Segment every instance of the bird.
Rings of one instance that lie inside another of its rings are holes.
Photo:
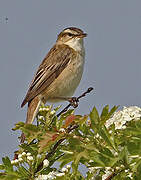
[[[27,115],[25,124],[32,124],[38,112],[39,106],[40,108],[41,103],[45,104],[47,102],[51,102],[53,103],[63,101],[70,101],[72,96],[79,84],[82,77],[84,67],[85,57],[85,51],[83,39],[88,35],[79,28],[73,27],[69,27],[62,30],[58,36],[56,42],[45,57],[42,62],[39,66],[32,80],[26,95],[21,105],[22,108],[27,102],[28,104]],[[25,140],[21,135],[21,142]]]

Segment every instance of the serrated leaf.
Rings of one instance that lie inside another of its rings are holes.
[[[24,126],[26,124],[23,122],[19,122],[17,123],[16,123],[14,128],[12,128],[13,131],[17,130]]]
[[[107,104],[103,109],[101,116],[101,123],[100,121],[101,125],[105,124],[105,123],[113,114],[117,109],[119,106],[114,106],[110,111],[111,112],[107,112],[109,111],[109,106]]]
[[[110,158],[114,158],[114,156],[110,150],[110,149],[104,147],[101,152],[101,153],[106,155],[106,156]]]
[[[69,110],[61,115],[61,118],[65,118],[74,113],[74,109],[69,109]]]
[[[33,132],[38,132],[38,127],[35,125],[31,124],[27,124],[23,127],[28,131]]]
[[[9,158],[9,157],[6,156],[5,158],[2,158],[3,163],[5,166],[6,170],[11,171],[13,171],[13,167]]]
[[[60,150],[60,151],[65,153],[66,154],[73,154],[73,152],[71,151],[64,150]]]
[[[126,164],[130,163],[129,162],[129,154],[126,146],[125,145],[123,149],[119,154],[119,159],[121,160]]]
[[[24,143],[25,144],[20,144],[19,147],[21,147],[25,152],[29,152],[33,155],[37,155],[37,150],[34,149],[38,149],[33,147],[35,145],[31,145]],[[35,146],[37,146],[36,144]]]
[[[39,142],[39,153],[40,153],[50,148],[52,144],[53,144],[58,140],[62,138],[64,136],[61,134],[56,133],[58,132],[54,132],[48,131],[47,133],[42,136],[40,141]]]
[[[74,155],[72,154],[64,154],[59,160],[60,163],[61,161],[60,168],[64,167],[64,166],[72,161],[73,161],[74,157]]]
[[[99,152],[94,151],[91,151],[90,150],[89,155],[92,161],[93,159],[94,163],[93,166],[96,167],[98,166],[105,167],[105,166],[104,162],[100,159],[100,155]]]
[[[141,139],[139,143],[139,140],[138,143],[135,139],[133,142],[133,140],[130,142],[131,141],[127,142],[127,148],[130,154],[133,155],[141,155]]]
[[[104,139],[107,144],[116,150],[116,148],[113,140],[110,139],[110,135],[108,131],[104,125],[103,127],[99,128],[98,132],[100,136]]]
[[[106,115],[107,116],[109,109],[109,105],[107,105],[103,108],[100,118],[101,116],[101,120],[105,119]]]
[[[27,169],[22,166],[21,165],[18,169],[18,173],[22,176],[26,178],[27,176],[27,178],[30,177],[31,174],[30,173]]]
[[[75,151],[73,150],[79,151],[83,148],[80,146],[80,140],[76,138],[71,138],[67,141],[69,141],[69,143],[67,147],[69,147],[70,151]]]
[[[4,170],[5,168],[5,166],[1,164],[0,165],[0,170]]]
[[[9,180],[17,180],[21,177],[15,172],[11,172],[10,174],[2,175],[0,175],[0,179]],[[21,180],[21,179],[20,178],[20,180]]]
[[[74,121],[76,117],[76,116],[72,114],[72,115],[67,116],[65,122],[64,128],[66,128],[71,124],[73,123],[71,122],[75,122]]]
[[[98,125],[99,125],[100,120],[98,112],[95,106],[91,112],[90,112],[91,126],[93,130],[96,130]]]
[[[118,106],[114,106],[110,111],[108,115],[109,115],[109,119],[113,114],[119,107],[120,106]]]

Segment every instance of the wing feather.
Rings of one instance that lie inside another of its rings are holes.
[[[37,71],[31,83],[28,91],[25,98],[22,103],[21,106],[22,107],[28,102],[45,90],[46,88],[50,86],[50,85],[59,75],[67,66],[70,61],[72,54],[74,54],[73,49],[66,45],[55,45],[49,52],[42,62]]]

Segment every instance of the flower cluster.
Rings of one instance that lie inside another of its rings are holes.
[[[40,107],[39,110],[39,112],[46,111],[47,112],[51,109],[48,107]]]
[[[136,119],[134,120],[138,120],[141,119],[141,108],[136,106],[131,106],[129,107],[123,107],[123,110],[118,111],[114,113],[114,114],[110,119],[106,121],[106,124],[105,124],[107,128],[114,123],[115,125],[115,129],[125,129],[126,127],[126,122]]]
[[[22,152],[22,154],[19,154],[17,159],[11,161],[11,164],[14,165],[18,165],[19,163],[23,163],[25,160],[25,162],[29,162],[29,163],[33,161],[33,155],[32,157],[31,153],[27,152],[26,154],[26,152]]]
[[[53,115],[57,112],[54,110],[51,111],[51,107],[49,106],[46,107],[41,107],[39,108],[39,112],[46,112],[46,113],[50,111],[50,115]]]
[[[68,165],[67,166],[62,168],[60,172],[54,171],[51,172],[46,175],[42,175],[44,174],[38,176],[35,180],[49,180],[56,179],[56,177],[61,177],[65,176],[66,173],[68,173],[71,167],[72,166]],[[44,163],[45,165],[45,161],[44,159]]]

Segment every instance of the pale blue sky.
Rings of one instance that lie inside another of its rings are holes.
[[[0,3],[0,84],[0,113],[1,117],[0,136],[0,158],[7,155],[12,158],[14,152],[17,148],[18,142],[17,137],[20,135],[11,130],[18,121],[24,121],[26,116],[26,106],[21,110],[20,105],[26,93],[29,84],[33,77],[34,72],[50,48],[52,47],[56,40],[57,34],[65,28],[71,26],[75,26],[83,29],[89,36],[85,39],[86,57],[85,69],[81,83],[75,94],[78,95],[84,91],[90,86],[95,87],[95,92],[93,92],[81,101],[77,113],[85,114],[89,113],[94,104],[100,111],[104,105],[109,104],[110,106],[117,105],[125,106],[136,105],[141,106],[141,85],[140,81],[141,73],[141,0],[119,0],[115,1],[111,0],[78,1],[74,0],[69,1],[63,0],[39,0],[26,0],[22,1],[16,0],[1,0]],[[8,22],[6,23],[5,18],[8,17]]]

